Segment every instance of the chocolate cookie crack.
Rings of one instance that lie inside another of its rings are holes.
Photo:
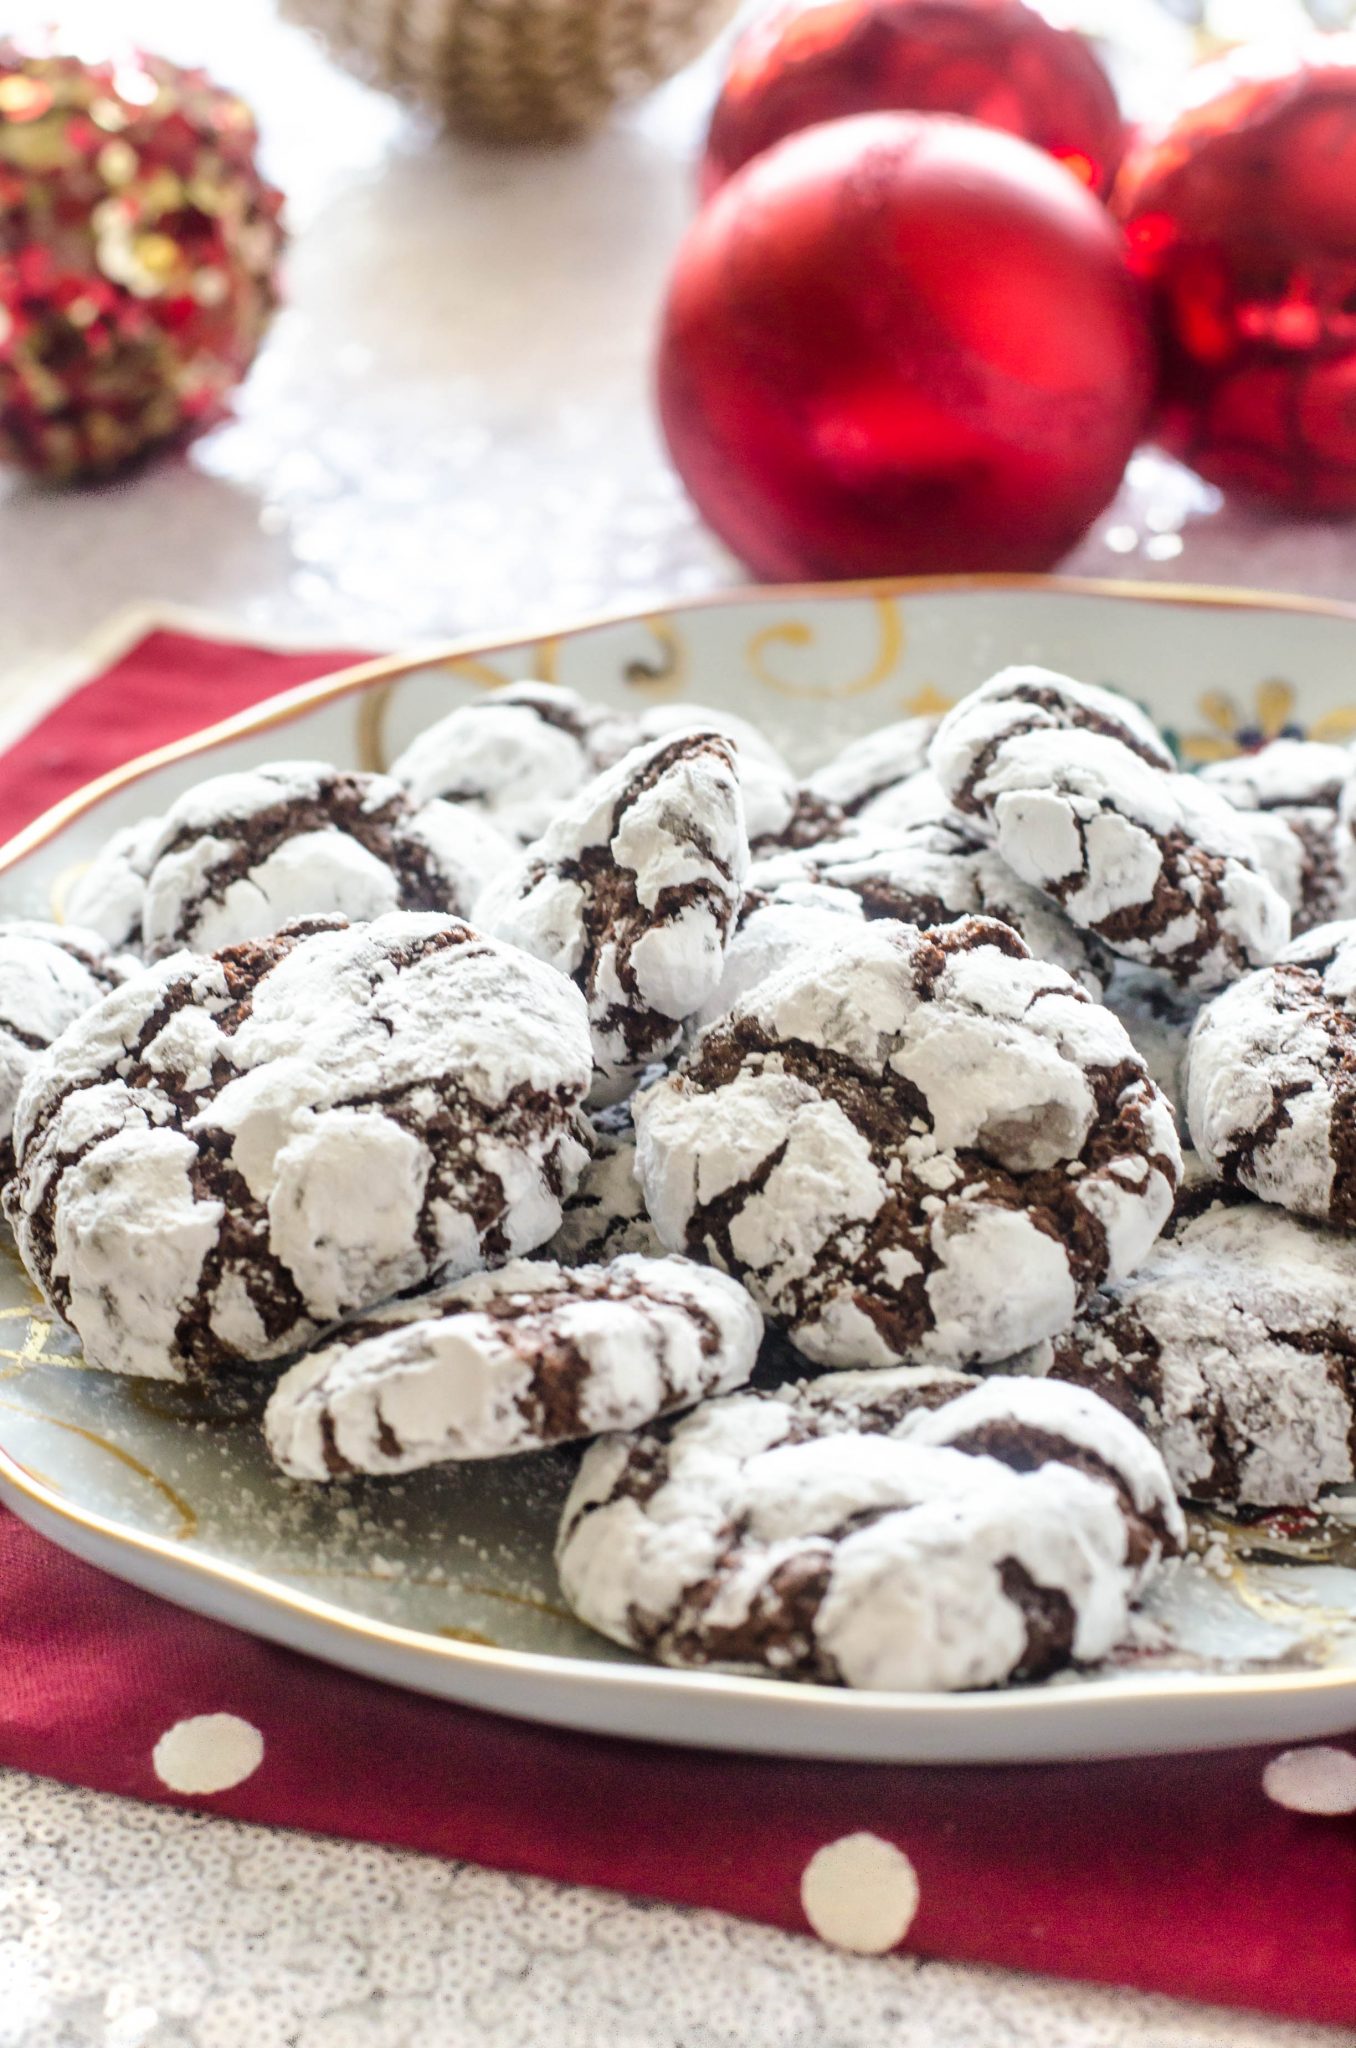
[[[998,1574],[1004,1595],[1021,1616],[1026,1628],[1026,1647],[1011,1675],[1015,1681],[1029,1680],[1071,1661],[1077,1617],[1069,1597],[1060,1589],[1041,1586],[1021,1563],[1010,1557],[999,1561]]]
[[[810,1274],[786,1287],[792,1321],[808,1316],[827,1288],[841,1287],[895,1349],[906,1354],[921,1341],[932,1321],[926,1283],[942,1262],[931,1236],[931,1212],[942,1206],[936,1190],[906,1157],[908,1141],[931,1132],[934,1123],[927,1100],[916,1086],[887,1069],[883,1076],[865,1069],[845,1054],[797,1040],[775,1038],[751,1015],[731,1019],[700,1040],[685,1075],[688,1085],[704,1091],[726,1087],[744,1074],[768,1071],[799,1081],[813,1097],[832,1102],[865,1140],[886,1190],[876,1214],[841,1236]],[[1132,1170],[1122,1179],[1115,1163],[1127,1154],[1173,1181],[1174,1162],[1142,1146],[1142,1106],[1147,1083],[1137,1063],[1129,1059],[1115,1067],[1086,1070],[1095,1105],[1089,1133],[1076,1159],[1026,1173],[1010,1171],[978,1149],[960,1148],[946,1155],[954,1176],[945,1193],[945,1206],[954,1216],[968,1203],[1000,1206],[1025,1213],[1034,1226],[1066,1250],[1077,1293],[1084,1298],[1107,1268],[1107,1241],[1104,1223],[1078,1197],[1079,1180],[1102,1172],[1135,1195],[1140,1188]],[[732,1227],[752,1196],[762,1192],[787,1152],[784,1142],[749,1175],[696,1207],[687,1232],[690,1252],[714,1254],[729,1270],[742,1270],[731,1240]],[[882,1297],[882,1259],[902,1245],[918,1268]],[[1070,1164],[1085,1169],[1071,1179]],[[926,951],[921,959],[928,988]]]
[[[373,807],[365,777],[342,774],[318,781],[314,793],[280,795],[276,802],[237,817],[181,827],[157,852],[155,865],[210,838],[236,841],[193,882],[174,930],[156,948],[163,955],[186,941],[204,904],[220,904],[233,884],[250,876],[286,843],[307,834],[334,834],[350,838],[392,872],[398,882],[401,908],[413,910],[447,910],[448,882],[428,847],[411,831],[418,812],[403,792],[397,791]]]
[[[1085,730],[1116,741],[1150,765],[1164,772],[1171,768],[1165,748],[1155,748],[1140,737],[1129,723],[1120,723],[1081,701],[1075,701],[1055,687],[1022,684],[1007,690],[1000,701],[1004,704],[1019,703],[1051,714],[1055,728]],[[1042,724],[1011,726],[979,748],[961,786],[952,799],[958,808],[969,813],[983,813],[988,806],[975,796],[976,787],[986,779],[1004,748],[1024,731],[1048,729]]]
[[[951,1448],[971,1454],[989,1456],[1016,1472],[1034,1472],[1049,1462],[1069,1466],[1110,1487],[1120,1502],[1127,1528],[1127,1558],[1135,1566],[1143,1563],[1156,1543],[1165,1544],[1169,1537],[1162,1514],[1142,1515],[1120,1470],[1091,1450],[1049,1430],[1038,1428],[1018,1417],[993,1418],[948,1440]]]
[[[1231,863],[1225,857],[1212,854],[1189,839],[1179,826],[1159,837],[1154,835],[1162,859],[1150,897],[1089,921],[1089,928],[1117,950],[1160,937],[1178,920],[1188,920],[1194,928],[1192,937],[1155,963],[1174,980],[1185,985],[1216,947],[1223,946],[1229,963],[1240,974],[1251,965],[1242,944],[1221,920],[1225,917],[1224,881]],[[1041,888],[1066,910],[1071,899],[1086,885],[1090,869],[1086,820],[1071,808],[1070,819],[1077,836],[1082,857],[1080,868],[1045,880]],[[1110,796],[1099,799],[1099,814],[1119,816],[1116,800]]]
[[[805,850],[834,839],[844,830],[849,814],[846,808],[802,785],[797,788],[789,818],[777,832],[765,834],[752,842],[751,850],[757,855],[777,849]]]

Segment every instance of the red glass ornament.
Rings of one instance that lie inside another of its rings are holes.
[[[707,522],[756,573],[769,578],[850,577],[911,572],[1046,568],[1067,550],[1111,497],[1147,416],[1153,389],[1152,353],[1140,295],[1127,267],[1122,236],[1104,208],[1044,154],[998,131],[942,116],[864,115],[802,131],[756,159],[723,186],[694,222],[678,252],[658,351],[660,412],[674,461]]]
[[[111,474],[159,445],[183,441],[217,421],[256,352],[276,300],[282,195],[262,179],[256,165],[257,132],[248,107],[200,73],[139,53],[100,63],[0,39],[0,457],[52,482]]]
[[[1084,183],[1103,196],[1110,189],[1122,153],[1123,131],[1114,91],[1087,41],[1071,30],[1055,28],[1023,0],[808,0],[793,0],[756,21],[738,40],[711,123],[701,175],[706,196],[749,159],[791,133],[819,122],[882,109],[956,113],[1024,138],[1060,159]]]
[[[1227,59],[1198,75],[1195,104],[1165,132],[1136,145],[1114,196],[1127,230],[1132,263],[1151,288],[1162,345],[1163,377],[1157,433],[1166,445],[1212,481],[1307,513],[1356,511],[1356,43],[1333,37],[1307,62],[1258,73],[1243,58]]]

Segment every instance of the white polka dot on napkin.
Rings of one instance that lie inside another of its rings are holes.
[[[172,1725],[156,1742],[151,1760],[157,1776],[169,1789],[183,1794],[202,1795],[225,1791],[247,1780],[263,1762],[265,1744],[262,1735],[253,1724],[231,1713],[215,1713],[186,1718]]]
[[[814,1932],[830,1945],[863,1954],[882,1954],[894,1948],[905,1936],[918,1910],[920,1893],[916,1871],[906,1854],[894,1844],[866,1831],[839,1838],[818,1849],[807,1863],[801,1879],[801,1905]]]

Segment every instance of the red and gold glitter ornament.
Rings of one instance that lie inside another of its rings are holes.
[[[942,115],[872,114],[808,128],[752,160],[709,200],[679,248],[658,353],[661,416],[673,459],[706,521],[756,573],[773,579],[1046,568],[1068,549],[1111,497],[1146,421],[1154,388],[1152,350],[1140,292],[1127,266],[1123,237],[1104,207],[1044,153],[995,130]]]
[[[1109,190],[1123,150],[1123,127],[1114,91],[1090,45],[1074,31],[1055,27],[1023,0],[792,0],[753,22],[737,43],[712,120],[701,172],[706,195],[749,159],[791,133],[818,122],[879,109],[956,113],[1024,138],[1061,160],[1084,183],[1102,196]]]
[[[98,62],[0,39],[0,458],[50,481],[111,475],[154,448],[187,440],[218,420],[254,356],[276,301],[282,195],[262,179],[256,165],[257,131],[248,107],[202,74],[141,53]]]
[[[1127,162],[1115,195],[1137,270],[1151,288],[1164,359],[1158,434],[1163,443],[1215,483],[1310,513],[1356,512],[1356,41],[1335,37],[1316,44],[1307,61],[1267,67],[1242,52],[1200,72],[1190,108],[1162,133],[1142,139]]]

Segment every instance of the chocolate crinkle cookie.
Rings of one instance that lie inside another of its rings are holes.
[[[1294,738],[1279,738],[1253,753],[1210,763],[1198,770],[1200,779],[1250,816],[1260,865],[1286,900],[1292,915],[1293,936],[1356,912],[1356,848],[1349,819],[1352,797],[1345,794],[1356,762],[1344,747]]]
[[[1177,1494],[1211,1505],[1295,1506],[1313,1503],[1325,1488],[1356,1480],[1356,1239],[1258,1202],[1215,1202],[1178,1224],[1133,1277],[1098,1295],[1068,1331],[1037,1350],[1035,1368],[1090,1388],[1138,1421],[1161,1450]]]
[[[336,914],[360,923],[400,909],[463,915],[486,882],[513,856],[504,837],[477,815],[437,801],[417,808],[392,778],[339,770],[318,762],[282,762],[215,777],[190,789],[169,808],[151,845],[142,912],[144,951],[153,959],[183,948],[202,953],[270,934],[296,918]]]
[[[868,823],[880,812],[888,811],[896,792],[927,769],[929,747],[938,723],[937,717],[916,716],[874,730],[851,742],[808,778],[808,789],[825,802],[835,804],[846,818]]]
[[[560,976],[452,918],[398,912],[358,928],[321,920],[208,957],[178,956],[136,974],[73,1024],[28,1075],[14,1119],[18,1170],[4,1197],[23,1260],[55,1311],[74,1327],[93,1366],[181,1380],[298,1351],[325,1325],[434,1278],[452,1278],[533,1249],[551,1237],[585,1158],[576,1117],[592,1071],[586,1015],[577,991]]]
[[[773,742],[751,722],[725,709],[683,699],[647,707],[638,713],[619,713],[604,734],[603,750],[613,764],[638,745],[692,731],[718,732],[732,743],[749,841],[755,850],[805,846],[841,832],[845,821],[841,807],[799,779]]]
[[[148,816],[114,832],[71,885],[64,904],[64,915],[72,925],[96,933],[109,948],[139,956],[143,949],[143,921],[145,888],[162,822],[158,816]]]
[[[886,844],[891,838],[925,826],[944,826],[973,839],[980,836],[976,820],[957,811],[938,778],[930,768],[925,768],[880,793],[865,810],[849,821],[852,831]]]
[[[1193,1030],[1188,1052],[1187,1115],[1194,1146],[1222,1179],[1296,1213],[1356,1230],[1356,920],[1321,927],[1290,944],[1272,966],[1245,977],[1204,1006]]]
[[[591,1119],[588,1140],[591,1155],[571,1196],[566,1200],[561,1225],[546,1250],[563,1265],[601,1264],[626,1254],[663,1255],[664,1248],[649,1217],[636,1168],[636,1139],[629,1101],[601,1110]]]
[[[593,1100],[601,1104],[625,1095],[641,1071],[678,1045],[684,1023],[715,991],[743,895],[749,853],[731,741],[715,732],[683,730],[632,750],[559,813],[548,831],[484,891],[473,912],[476,923],[571,977],[587,997],[596,1065]]]
[[[1240,810],[1261,811],[1319,808],[1331,812],[1338,808],[1343,792],[1356,767],[1356,759],[1345,747],[1323,742],[1283,736],[1250,753],[1244,753],[1205,764],[1197,772]]]
[[[753,862],[749,876],[749,898],[784,899],[806,882],[857,896],[866,918],[888,917],[919,925],[947,922],[964,915],[987,915],[1016,929],[1034,956],[1064,968],[1097,997],[1112,966],[1111,956],[1095,938],[1073,925],[1047,897],[1020,880],[974,828],[974,822],[957,816],[898,826],[892,831],[863,828],[858,834],[798,853],[786,853]]]
[[[602,740],[615,721],[605,707],[587,702],[571,690],[544,682],[526,681],[496,690],[458,708],[417,736],[393,763],[391,773],[417,806],[439,798],[478,814],[519,843],[528,843],[543,832],[560,806],[571,799],[606,763],[608,751]]]
[[[883,1690],[947,1691],[991,1686],[1105,1658],[1123,1637],[1132,1605],[1184,1542],[1184,1527],[1161,1460],[1143,1435],[1107,1404],[1082,1390],[1038,1380],[992,1378],[976,1387],[959,1377],[907,1367],[890,1373],[842,1373],[768,1394],[737,1393],[635,1436],[605,1438],[587,1453],[563,1514],[556,1559],[567,1601],[599,1633],[671,1665],[716,1668]]]
[[[1101,998],[1123,1025],[1152,1078],[1176,1111],[1180,1133],[1186,1133],[1186,1072],[1190,1034],[1203,1001],[1157,973],[1117,961]]]
[[[0,1184],[8,1180],[14,1169],[13,1129],[15,1108],[24,1081],[41,1055],[64,1030],[139,966],[133,958],[113,953],[95,931],[37,921],[17,920],[0,924]]]
[[[789,884],[784,893],[749,898],[727,952],[718,988],[691,1020],[694,1033],[727,1014],[737,1002],[785,966],[823,956],[864,919],[861,900],[851,892],[806,883],[803,887]]]
[[[965,813],[987,818],[993,805],[988,783],[1011,743],[1038,733],[1086,732],[1114,741],[1143,762],[1168,772],[1176,769],[1173,755],[1152,721],[1129,698],[1033,665],[1006,668],[961,699],[941,720],[929,746],[928,764],[955,807]]]
[[[265,1411],[266,1440],[281,1469],[295,1478],[322,1479],[344,1473],[396,1474],[443,1462],[505,1456],[647,1422],[666,1411],[742,1384],[755,1366],[762,1320],[746,1292],[730,1278],[681,1259],[626,1256],[607,1264],[568,1268],[547,1260],[523,1260],[390,1305],[342,1330],[283,1375]]]
[[[1174,773],[1164,744],[1133,704],[1040,671],[1014,670],[998,676],[946,715],[932,743],[931,765],[954,804],[983,818],[1007,867],[1058,904],[1068,918],[1124,957],[1167,974],[1183,987],[1208,990],[1274,958],[1291,934],[1287,903],[1268,876],[1249,819],[1197,776]]]
[[[1063,1327],[1102,1281],[1132,1272],[1167,1221],[1182,1162],[1172,1114],[1117,1020],[1058,968],[1033,960],[1015,932],[990,920],[966,919],[929,931],[885,920],[854,925],[847,920],[833,949],[784,966],[700,1035],[677,1070],[635,1103],[641,1177],[649,1210],[667,1247],[710,1260],[743,1279],[760,1305],[816,1363],[886,1365],[911,1356],[948,1363],[997,1360]]]

